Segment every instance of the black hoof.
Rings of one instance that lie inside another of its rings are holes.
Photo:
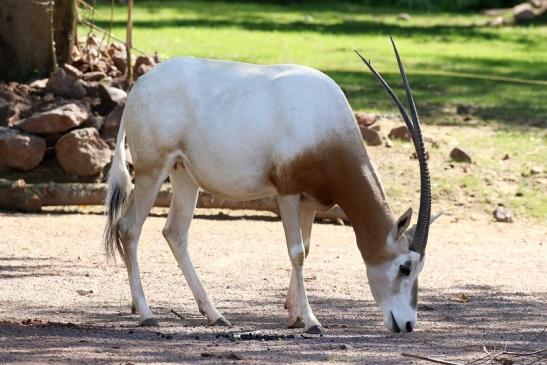
[[[293,323],[289,325],[288,324],[288,328],[292,329],[299,328],[305,328],[305,325],[303,321],[299,318],[297,318],[297,320]]]
[[[142,320],[139,324],[139,326],[146,327],[152,327],[159,326],[159,322],[155,318],[151,317],[153,318],[149,318]]]
[[[135,305],[131,305],[131,312],[132,314],[136,314],[137,312],[136,306]]]
[[[219,326],[230,327],[233,325],[223,317],[218,318],[216,321],[211,324],[211,326]]]
[[[304,332],[306,333],[311,334],[320,334],[324,335],[325,333],[324,329],[319,325],[315,325],[313,326],[312,326],[308,329]]]

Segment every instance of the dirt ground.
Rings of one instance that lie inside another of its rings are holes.
[[[105,219],[100,214],[53,213],[34,215],[0,213],[0,363],[184,363],[188,362],[265,364],[274,363],[419,363],[423,361],[403,356],[403,352],[462,362],[486,363],[484,345],[492,354],[504,348],[512,351],[527,352],[547,348],[547,227],[521,221],[511,224],[493,223],[489,219],[467,220],[448,214],[432,227],[425,268],[421,276],[418,328],[414,333],[401,335],[391,334],[382,326],[380,314],[369,291],[364,265],[359,255],[351,227],[320,223],[314,224],[311,252],[306,264],[305,274],[311,306],[328,333],[323,337],[305,335],[299,330],[285,329],[286,314],[283,303],[290,276],[290,267],[281,224],[274,215],[254,212],[199,211],[192,225],[190,247],[198,273],[218,308],[235,327],[229,328],[209,327],[201,315],[161,233],[165,217],[156,215],[147,220],[141,237],[140,258],[143,283],[150,305],[160,321],[160,328],[137,328],[137,316],[130,314],[128,285],[125,268],[107,265],[101,243],[101,235]],[[547,352],[530,356],[499,356],[515,363],[547,363]],[[239,334],[253,331],[273,336],[263,341],[230,338],[226,333]],[[80,295],[77,290],[93,290],[92,294]],[[182,320],[172,313],[172,309],[182,315]]]

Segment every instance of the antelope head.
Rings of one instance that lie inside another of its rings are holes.
[[[428,236],[429,226],[438,216],[430,218],[431,204],[431,193],[429,173],[419,119],[410,87],[398,52],[393,39],[391,39],[410,109],[410,117],[394,92],[386,82],[365,58],[355,51],[387,92],[398,108],[404,121],[410,132],[418,159],[420,168],[421,188],[419,210],[417,224],[408,229],[411,219],[412,209],[408,209],[396,222],[386,239],[386,243],[390,256],[379,265],[367,265],[367,273],[371,290],[374,298],[382,311],[384,324],[391,332],[411,332],[416,324],[416,315],[418,291],[418,277],[424,265],[424,257]]]

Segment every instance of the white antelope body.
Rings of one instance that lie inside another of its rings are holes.
[[[311,334],[324,332],[308,304],[303,277],[303,264],[309,250],[311,229],[316,210],[339,204],[351,221],[356,234],[358,246],[366,264],[372,292],[383,313],[385,325],[392,331],[412,331],[416,321],[417,277],[423,265],[422,255],[428,232],[416,242],[415,228],[407,231],[411,216],[410,209],[398,221],[393,217],[377,174],[366,152],[350,107],[343,93],[332,79],[320,72],[306,67],[291,65],[264,66],[193,58],[175,58],[157,66],[138,81],[129,94],[123,115],[114,158],[109,176],[108,215],[105,237],[107,252],[111,254],[118,250],[128,268],[133,310],[138,312],[141,325],[157,325],[144,296],[137,259],[137,242],[144,222],[163,182],[169,175],[173,193],[169,214],[163,232],[196,300],[200,312],[206,316],[210,324],[230,325],[210,301],[195,271],[188,250],[188,231],[200,188],[226,198],[244,200],[277,195],[290,258],[293,269],[286,301],[289,327],[302,327]],[[132,156],[135,173],[134,190],[126,166],[124,145],[125,135]],[[411,134],[422,141],[416,117],[417,132]]]

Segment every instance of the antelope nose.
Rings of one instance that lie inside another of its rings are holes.
[[[412,332],[413,330],[413,326],[412,322],[408,321],[407,323],[406,321],[406,331],[408,332]]]

